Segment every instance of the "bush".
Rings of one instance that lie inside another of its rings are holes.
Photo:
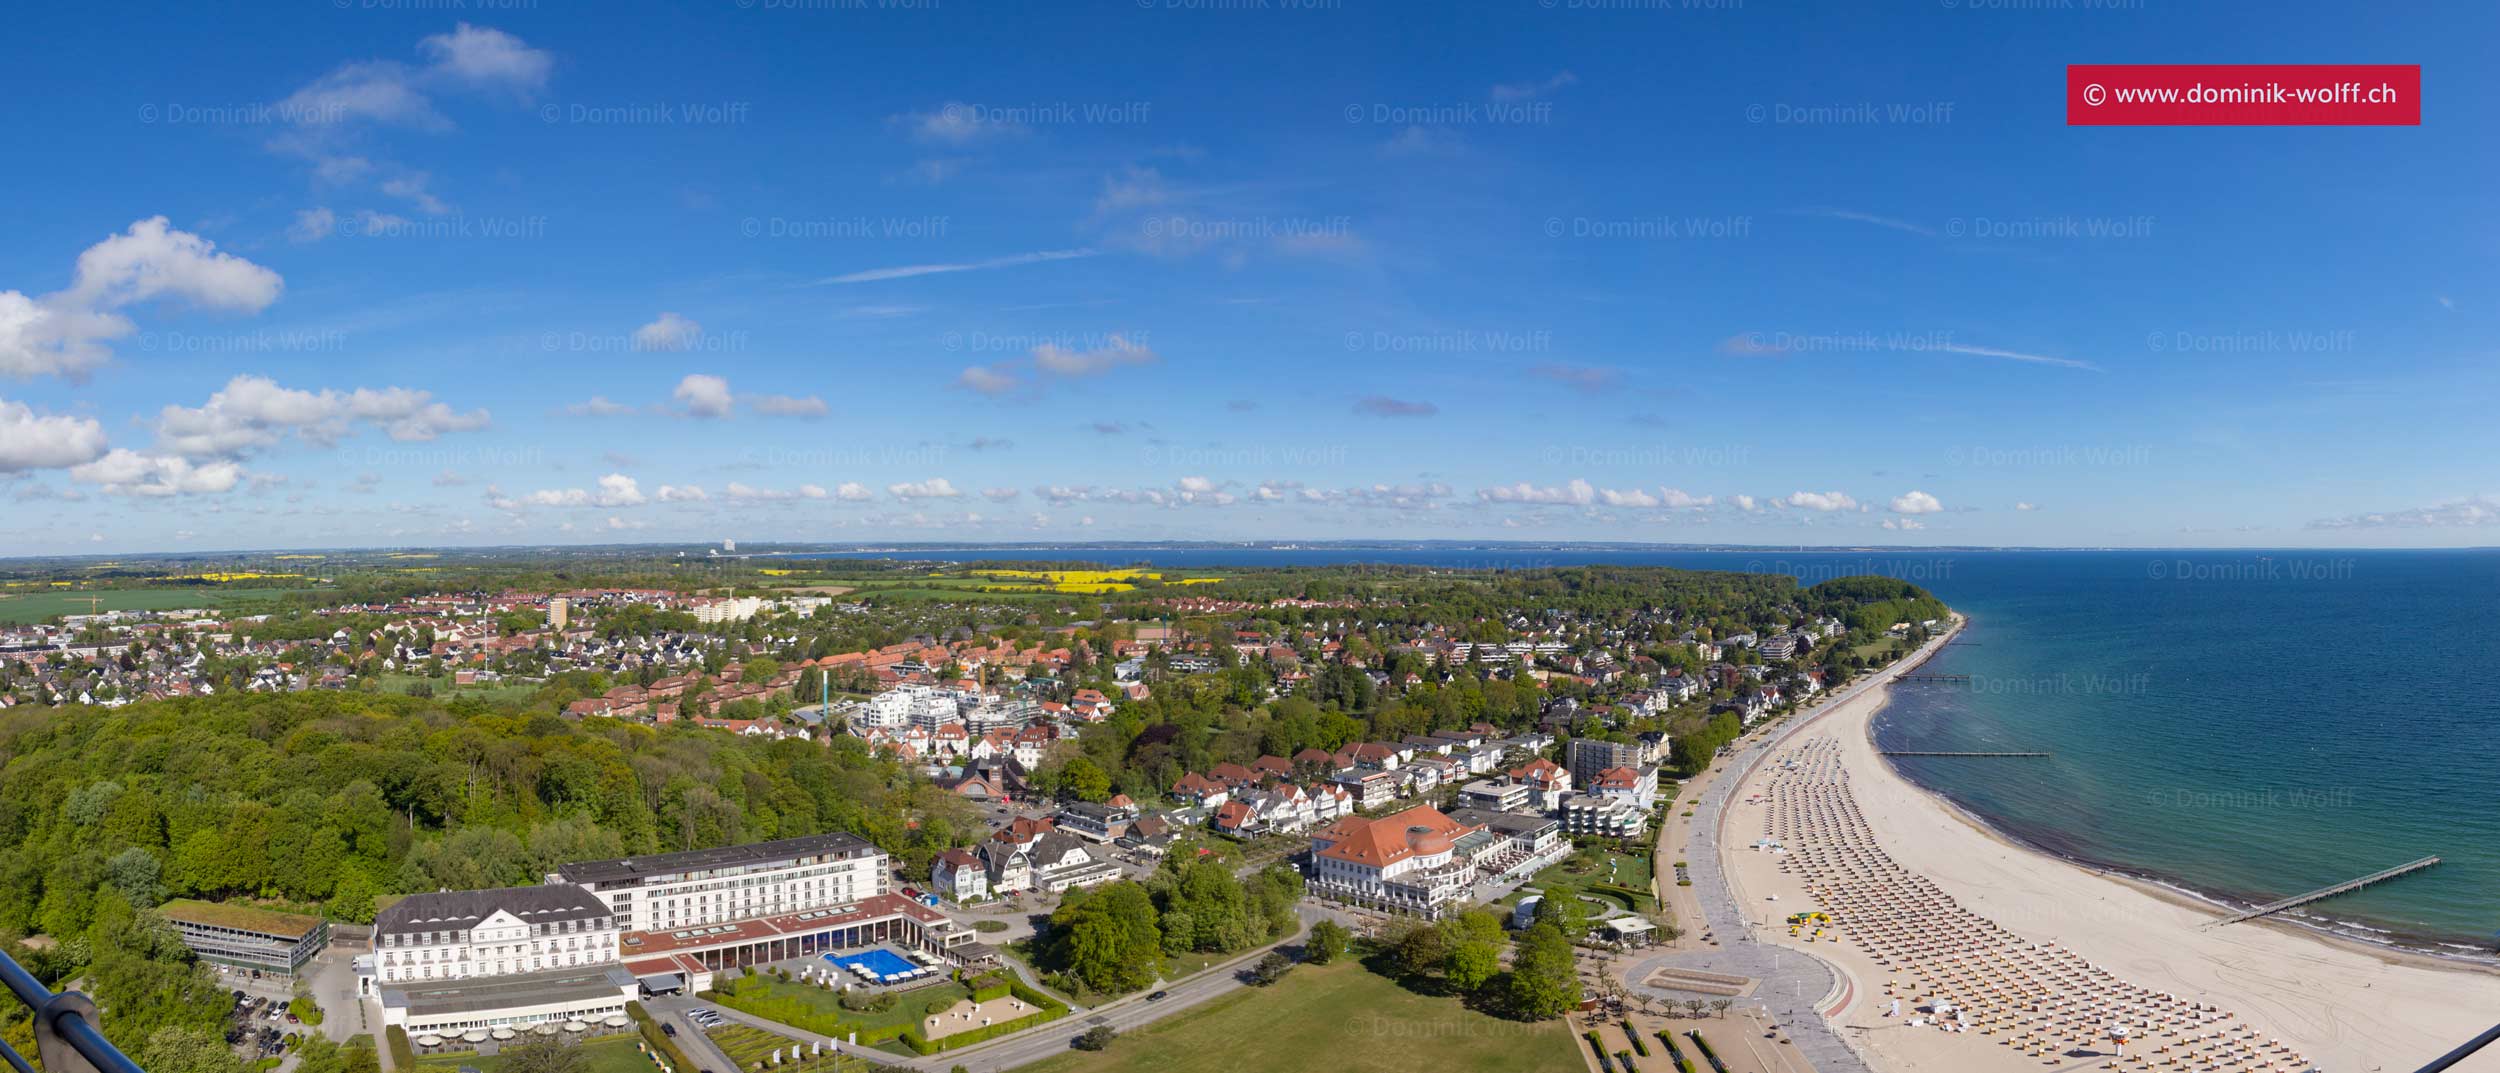
[[[945,996],[928,1001],[924,1006],[924,1014],[931,1016],[940,1015],[953,1008],[961,1000],[953,996]]]
[[[1597,1031],[1592,1029],[1583,1033],[1583,1037],[1591,1049],[1602,1070],[1608,1058],[1604,1045]]]
[[[1693,1064],[1683,1053],[1670,1032],[1662,1031],[1657,1034],[1657,1038],[1663,1043],[1678,1073],[1695,1073]]]
[[[1023,1017],[950,1034],[933,1041],[921,1036],[917,1026],[901,1026],[879,1034],[876,1042],[898,1040],[919,1055],[927,1055],[1012,1033],[1059,1018],[1068,1012],[1068,1006],[1011,978],[1009,982],[1009,994],[1037,1008],[1037,1012]],[[862,1033],[861,1042],[870,1042],[870,1034]]]
[[[1644,1041],[1632,1023],[1627,1020],[1621,1024],[1622,1029],[1639,1055],[1646,1058],[1650,1053]]]
[[[626,1009],[644,1043],[663,1056],[673,1070],[684,1073],[698,1069],[677,1046],[674,1040],[666,1035],[639,1001],[627,1002]],[[414,1067],[394,1066],[406,1073]]]
[[[1727,1073],[1727,1068],[1721,1059],[1696,1029],[1687,1033],[1696,1045],[1705,1059],[1716,1073]]]
[[[1108,1026],[1094,1026],[1078,1036],[1072,1043],[1076,1049],[1090,1051],[1104,1051],[1116,1037],[1116,1032]]]
[[[397,1070],[415,1070],[416,1060],[408,1034],[402,1026],[394,1025],[388,1027],[386,1033],[386,1045],[391,1056],[393,1068]]]

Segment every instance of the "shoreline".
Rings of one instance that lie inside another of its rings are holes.
[[[2201,890],[2186,879],[2146,874],[2116,864],[2077,857],[2039,845],[1997,825],[1941,791],[1923,785],[1892,759],[1882,756],[1875,725],[1890,706],[1890,675],[1863,698],[1872,705],[1860,721],[1860,729],[1886,775],[1931,800],[1935,805],[1996,843],[2083,871],[2095,877],[2128,885],[2147,895],[2189,909],[2221,916],[2255,906]],[[2416,963],[2486,976],[2500,970],[2500,956],[2478,948],[2476,954],[2428,948],[2444,944],[2436,937],[2412,935],[2360,922],[2310,916],[2297,909],[2233,926],[2253,926],[2377,956],[2394,963]],[[1971,619],[1958,613],[1956,625],[1944,635],[1947,643],[1969,625]],[[2388,938],[2356,935],[2346,928],[2377,932]]]
[[[2137,984],[2218,1004],[2301,1048],[2321,1070],[2372,1070],[2418,1066],[2485,1031],[2500,1013],[2500,975],[2470,962],[2339,937],[2293,921],[2270,921],[2205,929],[2223,911],[2199,896],[2112,870],[2097,870],[2006,836],[1937,793],[1908,779],[1874,747],[1871,722],[1889,701],[1889,674],[1877,685],[1773,733],[1767,752],[1783,753],[1824,738],[1836,743],[1877,842],[1904,867],[1924,876],[1963,907],[2032,940],[2054,942]],[[1735,849],[1744,840],[1720,839],[1721,863],[1742,903],[1783,887],[1762,855]],[[1868,979],[1855,980],[1856,998],[1824,1012],[1836,1030],[1853,1035],[1888,1026],[1870,1008]],[[1729,804],[1758,789],[1777,765],[1758,764],[1743,773]],[[2460,1068],[2500,1070],[2500,1056],[2479,1055]],[[1886,1061],[1887,1068],[1919,1062]]]

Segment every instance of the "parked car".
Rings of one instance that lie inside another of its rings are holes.
[[[673,1037],[677,1035],[677,1030],[673,1024],[661,1024],[661,1030],[665,1036]]]

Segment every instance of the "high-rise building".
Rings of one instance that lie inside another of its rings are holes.
[[[550,628],[560,630],[565,628],[569,621],[569,599],[562,597],[551,597],[547,605],[546,623]]]
[[[1579,738],[1569,741],[1565,764],[1575,786],[1586,787],[1595,783],[1602,772],[1618,767],[1637,768],[1644,764],[1639,745],[1586,738]]]

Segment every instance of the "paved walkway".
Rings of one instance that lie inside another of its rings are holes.
[[[1754,907],[1738,905],[1722,868],[1721,845],[1728,801],[1758,765],[1791,735],[1821,716],[1915,665],[1953,635],[1952,630],[1878,673],[1837,691],[1807,713],[1790,718],[1731,757],[1696,804],[1692,838],[1684,858],[1716,947],[1661,953],[1631,964],[1625,971],[1625,983],[1632,991],[1662,998],[1668,993],[1641,983],[1656,967],[1671,966],[1747,976],[1759,981],[1752,996],[1737,1001],[1773,1012],[1782,1031],[1818,1073],[1872,1073],[1862,1055],[1833,1029],[1823,1010],[1837,1011],[1851,999],[1849,979],[1813,955],[1758,940]]]

